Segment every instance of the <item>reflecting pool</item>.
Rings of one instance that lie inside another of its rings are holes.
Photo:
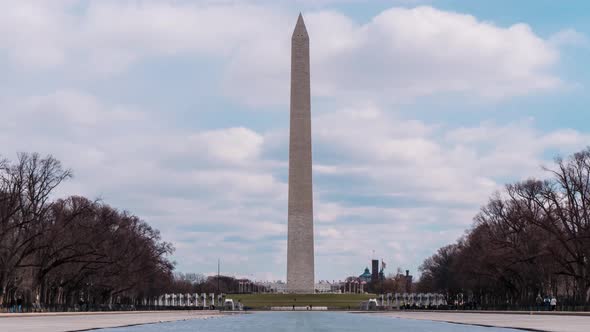
[[[240,331],[247,332],[276,331],[283,332],[317,332],[348,331],[352,332],[373,331],[452,332],[500,332],[519,331],[512,329],[483,327],[436,322],[400,319],[372,314],[355,314],[343,312],[257,312],[246,314],[218,317],[219,318],[201,319],[118,328],[104,329],[99,331],[122,332],[153,332],[176,331],[180,332],[197,331],[232,332]]]

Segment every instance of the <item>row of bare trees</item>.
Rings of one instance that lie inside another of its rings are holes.
[[[526,306],[537,304],[544,296],[556,296],[561,305],[582,306],[590,304],[590,147],[565,159],[556,159],[554,168],[546,168],[548,180],[531,179],[506,186],[505,190],[493,195],[475,218],[473,226],[457,243],[439,249],[437,253],[425,260],[421,267],[422,276],[418,286],[422,291],[440,291],[449,294],[467,293],[472,301],[481,305],[496,306],[503,304]]]
[[[240,293],[263,292],[269,291],[266,287],[251,280],[246,278],[239,279],[231,276],[218,275],[214,275],[206,277],[204,275],[195,273],[176,273],[172,284],[169,288],[170,293],[179,293],[183,294],[188,293],[197,293],[234,294]]]
[[[122,303],[133,304],[140,298],[162,294],[173,282],[173,264],[167,257],[174,251],[172,246],[162,240],[158,231],[136,216],[124,211],[120,211],[100,202],[77,196],[54,200],[54,190],[64,181],[72,176],[71,171],[63,168],[60,162],[51,156],[42,157],[37,154],[27,154],[21,153],[16,161],[0,160],[0,308],[19,304],[40,307],[66,308],[82,303],[99,305]]]

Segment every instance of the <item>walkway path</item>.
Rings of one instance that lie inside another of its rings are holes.
[[[216,311],[159,311],[141,312],[107,312],[75,313],[43,313],[21,314],[0,314],[0,331],[23,332],[46,332],[69,331],[75,331],[99,328],[114,327],[162,322],[192,319],[206,319],[220,316],[220,313]]]
[[[570,315],[526,314],[482,313],[468,313],[446,312],[390,312],[379,314],[391,317],[407,319],[425,320],[488,326],[515,328],[536,331],[565,332],[586,332],[590,331],[590,316],[584,315],[577,315],[573,313]]]

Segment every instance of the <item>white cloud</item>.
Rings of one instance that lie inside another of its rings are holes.
[[[314,161],[321,166],[315,172],[323,176],[344,175],[349,178],[360,178],[364,186],[355,190],[392,195],[439,204],[470,204],[476,207],[483,203],[492,192],[508,180],[531,176],[543,176],[541,165],[545,160],[545,151],[567,154],[582,148],[590,141],[588,134],[569,129],[552,131],[544,133],[535,128],[532,119],[501,125],[485,122],[477,126],[460,128],[446,128],[441,124],[428,124],[419,121],[402,119],[371,107],[319,115],[314,120],[314,144],[318,156]],[[327,206],[327,215],[322,215],[322,219],[335,220],[335,211]],[[324,157],[323,153],[336,154],[338,159],[347,162],[331,163],[332,156]]]
[[[130,209],[161,229],[165,239],[172,241],[178,248],[176,255],[182,270],[204,271],[213,257],[221,254],[228,270],[284,275],[287,194],[285,153],[278,157],[265,153],[265,149],[286,150],[285,132],[258,132],[243,126],[196,131],[178,130],[133,105],[110,105],[87,93],[68,90],[41,96],[1,103],[0,108],[15,110],[4,115],[0,154],[12,157],[15,151],[34,151],[53,154],[75,172],[75,178],[59,189],[59,195],[80,194],[101,198],[117,207]],[[420,260],[442,245],[461,235],[478,208],[501,183],[497,178],[527,176],[538,170],[547,149],[569,152],[583,147],[588,135],[572,130],[557,130],[546,133],[538,132],[530,120],[508,125],[484,123],[478,126],[453,129],[434,123],[402,119],[375,106],[367,106],[318,115],[314,119],[314,149],[322,153],[315,158],[315,207],[318,277],[333,279],[356,271],[374,248],[393,266],[402,264],[414,270]],[[384,249],[393,242],[402,244],[394,252]],[[130,110],[134,116],[120,116],[122,110]],[[329,183],[334,176],[339,180],[336,187]],[[341,200],[336,195],[346,193],[349,197]]]
[[[554,34],[549,37],[549,42],[557,47],[566,46],[590,47],[590,41],[587,36],[572,28],[568,28],[560,31]]]
[[[63,64],[67,56],[65,48],[68,42],[69,34],[65,33],[64,27],[75,25],[75,19],[63,11],[66,1],[45,2],[41,6],[39,2],[25,1],[0,1],[0,24],[0,51],[6,52],[11,60],[25,67],[32,66],[39,68],[47,68]]]
[[[509,176],[515,178],[531,176],[544,176],[540,166],[544,161],[543,154],[547,151],[563,155],[569,154],[585,147],[590,140],[590,136],[586,133],[582,133],[571,129],[560,129],[544,133],[534,128],[534,122],[531,118],[526,120],[505,125],[500,125],[488,122],[477,127],[459,128],[448,131],[445,136],[447,140],[453,144],[460,144],[464,149],[473,151],[474,171],[480,174],[487,174],[491,177],[504,177]]]
[[[546,40],[539,37],[525,24],[516,24],[506,28],[480,21],[472,16],[443,11],[428,7],[418,7],[412,9],[392,8],[381,13],[365,24],[358,24],[348,17],[336,12],[328,11],[313,12],[305,15],[310,36],[313,84],[312,91],[317,96],[334,97],[343,101],[360,100],[374,100],[384,102],[398,102],[422,96],[445,93],[457,93],[471,96],[498,99],[539,91],[553,89],[561,85],[560,79],[551,72],[559,57],[559,52]],[[249,103],[261,104],[287,100],[287,90],[277,90],[288,82],[289,43],[284,38],[281,43],[270,37],[271,43],[255,43],[245,46],[237,52],[233,61],[237,65],[230,67],[227,76],[239,78],[232,87],[236,90],[240,88],[240,83],[248,79],[262,78],[259,84],[246,88]],[[248,56],[254,48],[258,54],[272,54],[285,60],[279,62]],[[276,84],[281,79],[284,84]]]
[[[205,131],[197,134],[190,137],[190,141],[195,143],[188,146],[193,152],[196,150],[200,152],[205,156],[210,156],[222,162],[242,163],[250,161],[255,161],[260,155],[263,142],[263,137],[257,133],[247,128],[239,127],[241,128],[230,128],[219,130]]]
[[[146,58],[184,55],[225,59],[224,87],[227,94],[250,105],[285,104],[288,99],[289,41],[295,18],[278,8],[246,3],[209,5],[185,2],[123,1],[91,1],[87,2],[61,1],[57,3],[24,1],[5,5],[0,17],[0,42],[14,61],[24,66],[61,68],[65,66],[77,72],[91,72],[104,75],[122,71]],[[314,11],[305,15],[311,38],[313,87],[314,95],[335,97],[345,100],[376,100],[390,102],[443,93],[455,93],[488,98],[502,98],[555,88],[562,82],[551,72],[559,57],[559,53],[552,43],[539,37],[524,23],[500,27],[468,15],[449,12],[424,6],[410,9],[394,8],[383,11],[365,24],[358,24],[348,17],[333,11]],[[553,39],[571,40],[572,32],[565,31]]]
[[[74,127],[83,126],[81,127],[95,126],[100,124],[111,123],[119,121],[136,121],[142,119],[142,114],[128,107],[119,106],[115,106],[110,109],[105,109],[94,96],[72,90],[59,90],[50,94],[42,96],[35,96],[28,99],[26,108],[22,111],[26,113],[26,116],[36,117],[38,116],[52,118],[55,124],[61,122]]]
[[[0,17],[0,43],[16,62],[24,66],[52,67],[75,66],[76,69],[107,74],[124,70],[130,65],[146,57],[186,54],[217,56],[227,56],[257,36],[263,36],[266,29],[281,21],[276,13],[261,6],[230,4],[208,6],[196,3],[181,2],[129,1],[71,1],[41,2],[26,0],[4,4]],[[266,16],[265,20],[255,19]]]
[[[34,151],[43,154],[52,154],[67,167],[73,169],[75,177],[60,187],[55,196],[62,196],[74,194],[103,199],[117,208],[125,208],[139,215],[161,230],[165,239],[173,242],[178,248],[176,255],[184,267],[199,271],[199,265],[220,249],[227,264],[245,248],[257,250],[264,238],[282,236],[286,230],[282,210],[286,210],[286,184],[275,177],[272,163],[266,163],[260,157],[263,135],[244,127],[196,131],[178,130],[146,112],[129,105],[113,105],[100,100],[90,94],[72,90],[20,99],[0,100],[0,109],[12,111],[3,113],[3,121],[0,125],[0,155],[14,159],[16,151]],[[267,245],[274,249],[267,255],[253,256],[253,261],[277,255],[277,241],[273,240]],[[122,110],[133,109],[132,116],[121,116]],[[233,265],[236,271],[243,261],[234,260]],[[196,231],[198,235],[187,238],[187,234]],[[246,239],[252,243],[242,243],[240,239]],[[238,238],[225,241],[233,236]]]

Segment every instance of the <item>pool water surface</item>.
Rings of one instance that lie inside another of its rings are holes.
[[[99,330],[105,332],[155,332],[176,331],[180,332],[197,331],[232,332],[240,331],[247,332],[275,331],[282,332],[323,332],[342,331],[346,332],[377,331],[431,332],[502,332],[519,331],[514,329],[485,327],[436,322],[400,319],[373,314],[357,314],[342,312],[256,312],[245,314],[235,315],[204,319],[200,319],[126,327],[105,329]]]

